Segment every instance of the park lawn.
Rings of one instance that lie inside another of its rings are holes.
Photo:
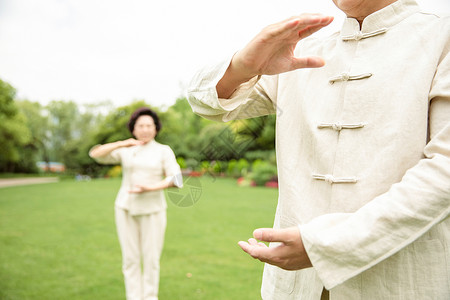
[[[85,182],[63,181],[56,183],[4,188],[0,189],[0,299],[125,299],[121,268],[121,254],[115,231],[113,202],[120,183],[120,179],[110,179]],[[168,224],[161,265],[160,300],[187,299],[260,299],[259,295],[263,265],[245,254],[237,245],[237,241],[249,239],[254,228],[272,226],[277,199],[278,190],[259,187],[238,187],[233,179],[202,177],[200,181],[201,196],[194,205],[186,207],[175,205],[168,193]],[[186,185],[182,190],[171,190],[184,195],[189,193],[190,186]]]

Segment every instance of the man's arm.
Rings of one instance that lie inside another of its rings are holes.
[[[215,66],[209,66],[201,70],[194,76],[188,89],[187,98],[195,113],[211,120],[226,122],[231,120],[249,118],[276,113],[276,92],[277,80],[276,76],[262,76],[266,75],[275,75],[300,68],[324,66],[323,59],[316,57],[308,57],[298,58],[294,56],[294,49],[299,41],[331,23],[333,17],[319,15],[305,14],[269,26],[262,30],[248,45],[238,52],[229,60]]]

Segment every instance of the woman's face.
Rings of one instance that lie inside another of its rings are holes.
[[[147,143],[153,140],[157,133],[156,128],[154,121],[152,117],[148,115],[142,115],[137,119],[134,127],[133,134],[136,138],[136,139],[145,143]]]

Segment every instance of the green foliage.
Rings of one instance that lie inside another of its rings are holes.
[[[259,160],[255,160],[252,165],[252,171],[249,175],[249,178],[253,180],[257,185],[263,185],[267,182],[273,178],[277,176],[277,170],[276,166],[273,165],[266,161]]]
[[[245,159],[241,158],[243,159],[235,160],[230,160],[228,164],[227,171],[227,175],[236,178],[246,175],[248,171],[249,167],[249,162]]]
[[[116,166],[111,167],[106,174],[108,177],[115,178],[120,178],[122,175],[122,167],[120,165],[116,165]]]
[[[214,124],[214,122],[205,119],[193,113],[189,104],[185,98],[178,98],[175,103],[164,112],[159,113],[163,126],[157,140],[164,144],[170,145],[176,155],[186,158],[193,158],[199,161],[203,159],[200,153],[201,138],[199,135],[202,129],[210,124]]]
[[[217,174],[223,173],[226,172],[228,166],[228,162],[226,161],[214,161],[214,163],[212,165],[212,171]]]
[[[258,150],[273,150],[275,146],[275,126],[276,118],[273,114],[269,116],[264,116],[256,118],[242,120],[238,120],[230,122],[230,126],[235,134],[235,145],[239,145],[236,148],[240,150],[242,156],[247,152]]]
[[[22,148],[29,144],[31,140],[31,133],[26,124],[26,116],[19,111],[15,101],[15,89],[10,85],[0,79],[0,171],[15,171],[21,159],[24,158],[27,151],[22,151]]]
[[[27,120],[26,124],[31,133],[32,138],[29,144],[23,148],[23,154],[20,163],[26,166],[20,168],[26,171],[37,172],[36,161],[44,161],[48,163],[50,161],[49,152],[50,139],[49,136],[50,133],[48,123],[48,116],[46,113],[45,109],[41,104],[27,100],[20,100],[16,102],[19,109],[25,116]]]
[[[199,167],[199,163],[196,159],[192,158],[188,158],[187,160],[186,158],[185,164],[187,169],[193,170],[197,170]]]
[[[250,161],[260,160],[264,160],[267,161],[272,164],[276,165],[276,155],[275,150],[253,150],[255,151],[250,151],[245,153],[245,158]]]
[[[211,167],[211,163],[208,161],[202,161],[200,164],[200,169],[205,172],[210,172],[211,170],[210,171]]]
[[[178,157],[176,158],[178,165],[179,165],[181,169],[186,169],[187,167],[185,160],[183,157]]]
[[[229,160],[237,157],[236,149],[235,144],[235,135],[229,125],[222,123],[214,123],[204,128],[203,128],[199,135],[199,145],[198,149],[201,151],[202,159],[211,160]]]
[[[75,120],[79,114],[78,105],[72,101],[61,101],[51,101],[47,106],[47,110],[49,114],[49,129],[51,133],[50,146],[50,160],[55,161],[64,162],[64,158],[67,144],[74,140],[76,131],[78,128]]]

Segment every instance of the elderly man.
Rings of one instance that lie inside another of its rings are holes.
[[[315,14],[304,14],[267,27],[258,34],[248,45],[222,64],[202,70],[194,78],[188,92],[189,101],[195,112],[211,120],[226,121],[277,113],[276,142],[280,187],[274,229],[256,229],[253,238],[238,244],[250,255],[266,263],[263,278],[262,295],[263,299],[334,299],[450,299],[450,94],[450,19],[422,12],[414,0],[332,0],[347,16],[340,32],[324,39],[305,38],[332,22],[332,17]],[[273,242],[269,248],[256,240]]]

